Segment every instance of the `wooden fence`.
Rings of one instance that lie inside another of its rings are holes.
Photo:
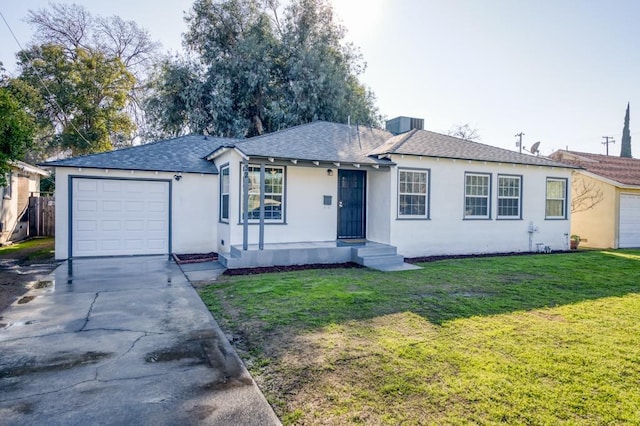
[[[29,223],[29,236],[54,236],[55,232],[55,198],[52,196],[31,196],[29,199],[28,213]]]

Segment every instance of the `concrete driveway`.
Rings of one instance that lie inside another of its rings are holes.
[[[36,298],[26,304],[14,305],[2,314],[0,329],[0,424],[90,425],[95,424],[166,424],[267,425],[280,423],[206,308],[177,265],[165,256],[83,259],[66,262],[56,270],[54,282],[48,287],[30,291]]]

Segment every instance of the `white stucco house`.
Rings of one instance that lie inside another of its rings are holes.
[[[388,130],[319,121],[248,139],[238,140],[199,136],[187,136],[111,152],[59,160],[45,164],[56,169],[56,259],[96,256],[219,252],[221,261],[230,268],[279,264],[330,263],[353,260],[366,265],[402,264],[404,257],[439,255],[533,251],[543,245],[555,250],[567,250],[570,225],[568,206],[572,166],[420,129],[422,120],[399,118],[388,123]]]

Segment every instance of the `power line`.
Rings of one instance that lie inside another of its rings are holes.
[[[64,109],[60,106],[55,97],[46,85],[40,73],[33,65],[32,59],[27,52],[22,46],[14,32],[6,19],[0,11],[0,17],[1,17],[19,48],[27,58],[32,69],[37,77],[40,84],[44,89],[50,97],[52,102],[59,110],[65,119],[69,124],[72,128],[88,146],[92,146],[91,142],[86,139],[71,120],[69,118]]]
[[[522,132],[519,133],[514,136],[519,138],[519,141],[515,143],[519,148],[519,152],[522,153],[522,138],[525,134]]]
[[[602,136],[603,140],[604,139],[606,140],[601,143],[606,146],[606,154],[608,157],[609,153],[609,144],[615,144],[615,141],[613,137],[607,136]]]

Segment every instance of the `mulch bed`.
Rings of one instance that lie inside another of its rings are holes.
[[[209,253],[179,254],[173,254],[176,263],[181,264],[186,264],[199,263],[213,261],[218,261],[218,253],[214,252]]]
[[[280,272],[286,272],[306,270],[317,269],[333,269],[356,268],[362,268],[361,265],[351,262],[346,263],[330,264],[317,264],[297,265],[277,266],[265,267],[249,268],[227,269],[224,273],[224,275],[229,275],[233,276],[238,275],[247,275]]]
[[[455,259],[479,258],[496,257],[519,256],[554,254],[558,254],[577,253],[577,250],[563,251],[557,250],[559,251],[553,251],[549,253],[525,252],[490,253],[482,254],[453,255],[428,256],[424,257],[405,258],[405,262],[413,264],[420,263],[424,263]]]
[[[317,269],[344,269],[362,268],[364,267],[353,262],[330,264],[317,264],[274,266],[250,268],[226,269],[224,275],[234,276],[259,274],[281,272],[287,272]],[[433,262],[454,259],[480,258],[491,257],[518,256],[541,254],[545,253],[518,252],[502,253],[472,254],[464,255],[447,255],[405,258],[405,262],[413,264]],[[200,262],[215,261],[218,259],[218,254],[214,252],[203,254],[174,254],[173,256],[178,264],[200,263]],[[554,251],[548,254],[574,253],[578,251]]]

